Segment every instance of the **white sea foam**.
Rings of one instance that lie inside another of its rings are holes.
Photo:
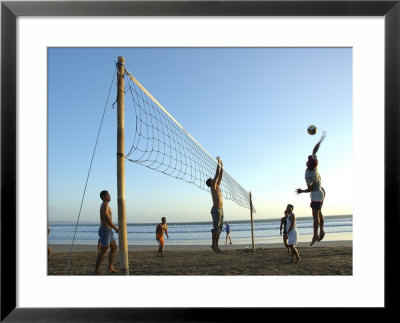
[[[168,225],[168,231],[170,238],[165,240],[168,245],[206,245],[210,243],[212,223],[172,223]],[[324,229],[326,233],[324,240],[328,241],[339,240],[352,240],[353,226],[352,216],[345,216],[341,217],[325,217]],[[254,237],[255,243],[275,243],[282,242],[282,238],[279,231],[280,227],[280,219],[273,220],[257,221],[254,225]],[[128,244],[137,245],[156,245],[155,234],[156,224],[128,224]],[[49,236],[49,244],[71,244],[73,239],[75,229],[75,225],[71,224],[59,224],[50,226],[51,232]],[[236,221],[230,222],[232,241],[236,244],[244,244],[251,243],[252,234],[250,222]],[[78,225],[76,234],[74,244],[84,244],[93,245],[97,244],[98,238],[98,229],[99,225],[95,224]],[[297,225],[299,233],[299,241],[301,242],[310,240],[313,232],[313,222],[311,218],[303,219],[299,218]],[[225,238],[225,232],[221,232],[220,242],[224,243]],[[114,232],[115,237],[118,241],[118,235]]]

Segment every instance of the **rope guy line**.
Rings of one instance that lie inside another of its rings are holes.
[[[117,67],[114,72],[112,80],[108,94],[105,106],[103,112],[99,128],[95,144],[93,152],[91,159],[89,168],[85,184],[82,198],[78,215],[78,217],[75,228],[72,242],[70,250],[69,257],[65,274],[66,275],[68,274],[69,266],[70,264],[72,251],[75,240],[77,229],[81,214],[81,212],[85,196],[87,187],[94,158],[99,138],[101,131],[102,126],[106,110],[113,85],[117,70]]]

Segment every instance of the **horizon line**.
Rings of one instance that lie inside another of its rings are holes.
[[[205,224],[212,223],[212,221],[182,221],[180,222],[166,222],[170,225],[181,224]],[[53,224],[66,224],[64,225],[76,224],[76,221],[66,220],[58,220],[50,222],[50,226]],[[279,221],[282,218],[280,217],[275,218],[254,219],[253,223],[268,221],[266,222]],[[153,225],[159,222],[156,221],[152,222],[130,222],[126,225]],[[324,215],[324,218],[345,217],[349,217],[354,215],[352,214],[343,214],[341,215]],[[239,220],[223,221],[230,223],[240,223],[251,222],[250,219],[242,219],[244,220]],[[79,223],[82,225],[87,224],[99,224],[99,221],[87,221]],[[303,217],[298,217],[298,219],[312,219],[312,216],[301,216]]]

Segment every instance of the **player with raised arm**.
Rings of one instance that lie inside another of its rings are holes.
[[[315,146],[313,150],[312,155],[308,156],[308,160],[306,164],[307,168],[305,172],[305,180],[307,185],[307,189],[296,189],[296,194],[306,193],[310,193],[311,200],[310,207],[312,208],[313,222],[313,237],[310,246],[312,246],[315,242],[320,241],[324,238],[325,233],[323,227],[324,223],[324,219],[322,213],[322,207],[325,196],[325,191],[321,185],[321,179],[320,175],[318,171],[318,164],[317,153],[322,142],[326,138],[326,133],[324,132],[319,142]],[[318,232],[318,227],[319,229],[319,235]]]
[[[222,181],[223,173],[223,164],[221,159],[217,156],[217,166],[215,175],[213,179],[209,178],[206,182],[206,186],[210,187],[212,196],[213,204],[211,211],[212,218],[213,222],[213,229],[211,230],[212,234],[212,243],[211,247],[215,252],[219,253],[223,252],[219,248],[218,243],[220,235],[222,231],[223,221],[223,200],[221,191],[220,186]]]

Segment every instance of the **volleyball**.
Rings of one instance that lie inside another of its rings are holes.
[[[307,129],[308,134],[312,135],[316,134],[317,131],[317,127],[313,125],[310,125]]]

